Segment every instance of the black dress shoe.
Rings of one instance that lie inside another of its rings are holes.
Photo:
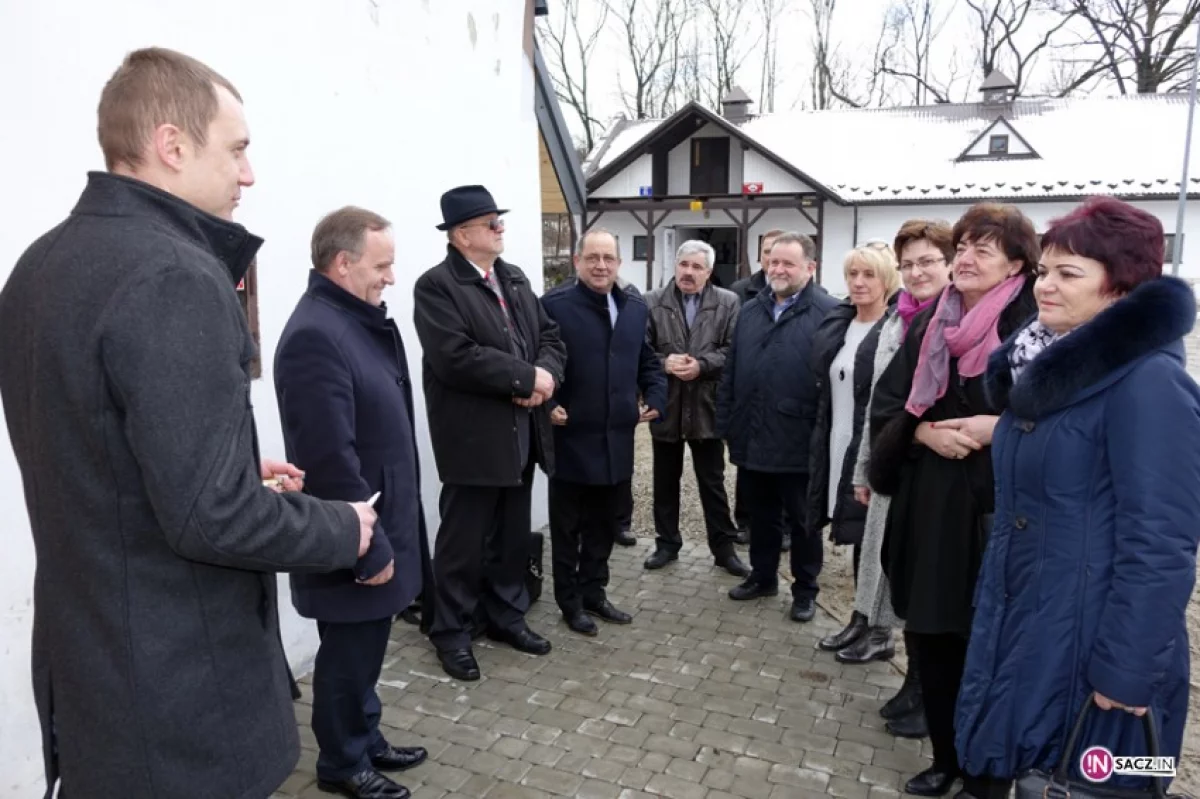
[[[912,795],[940,797],[949,792],[959,775],[957,771],[943,771],[937,767],[933,767],[921,772],[909,780],[905,785],[905,792]]]
[[[750,542],[750,533],[748,527],[739,527],[735,540],[736,544],[744,546],[748,545]]]
[[[885,730],[890,734],[896,737],[912,739],[922,739],[928,736],[928,729],[923,707],[919,705],[914,711],[906,715],[889,720],[885,725]]]
[[[789,613],[789,617],[793,622],[804,623],[811,621],[815,615],[815,600],[808,598],[794,600]]]
[[[571,630],[575,632],[586,636],[593,637],[598,634],[598,628],[595,622],[583,611],[579,610],[568,613],[564,613],[564,619]]]
[[[648,570],[654,570],[661,569],[669,563],[678,559],[678,554],[661,549],[658,549],[647,558],[644,563],[644,568]]]
[[[910,654],[908,664],[908,669],[904,682],[896,695],[887,701],[880,710],[880,715],[886,719],[893,719],[908,715],[922,706],[922,697],[915,659]]]
[[[427,759],[427,750],[422,747],[396,747],[389,744],[386,749],[378,753],[371,755],[370,760],[373,767],[380,771],[404,771],[418,766]]]
[[[835,659],[839,662],[849,664],[863,664],[878,660],[889,660],[895,656],[895,647],[893,642],[891,629],[887,627],[872,627],[853,644],[836,652]]]
[[[586,613],[597,617],[605,621],[616,624],[630,624],[632,620],[632,616],[616,608],[609,600],[606,599],[597,604],[585,604],[584,609]]]
[[[619,530],[615,537],[615,543],[624,546],[635,546],[637,543],[637,537],[629,530]]]
[[[461,681],[475,681],[480,679],[480,672],[478,664],[470,648],[454,650],[438,651],[437,656],[446,674]]]
[[[734,552],[730,554],[715,558],[715,566],[723,569],[733,576],[743,578],[747,577],[751,574],[751,570]]]
[[[366,769],[343,781],[329,781],[318,779],[317,788],[328,793],[338,793],[353,799],[409,799],[410,795],[409,790],[372,769]]]
[[[854,611],[850,620],[846,627],[841,631],[822,638],[818,643],[818,648],[824,651],[836,652],[856,643],[868,630],[867,618],[861,613]]]
[[[731,599],[741,601],[778,595],[778,584],[765,584],[752,575],[742,583],[731,589],[728,594]]]
[[[528,654],[540,656],[548,654],[552,648],[550,642],[525,626],[517,630],[500,630],[492,629],[487,632],[487,636],[492,640],[508,644],[517,650]]]
[[[792,537],[790,533],[785,533],[782,538],[781,545],[781,552],[788,552],[792,547]]]

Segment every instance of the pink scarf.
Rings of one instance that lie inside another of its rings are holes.
[[[897,306],[897,313],[901,317],[903,333],[906,335],[914,317],[928,307],[937,299],[936,295],[925,300],[918,302],[912,294],[903,289],[900,294]]]
[[[1026,279],[1022,274],[1006,280],[993,288],[969,312],[965,312],[962,294],[951,283],[942,293],[921,345],[906,410],[919,418],[938,400],[944,396],[949,383],[949,366],[951,357],[958,358],[958,374],[964,378],[977,377],[985,371],[989,355],[1001,344],[997,328],[1000,315],[1022,289]]]

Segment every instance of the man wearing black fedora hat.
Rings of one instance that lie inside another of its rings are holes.
[[[414,322],[423,350],[423,382],[432,444],[442,488],[439,504],[441,519],[434,550],[434,600],[429,634],[446,674],[461,680],[479,680],[480,670],[472,652],[470,630],[478,608],[482,610],[488,636],[532,655],[548,654],[550,643],[527,627],[524,617],[530,603],[524,580],[531,538],[531,488],[535,465],[553,474],[552,432],[545,404],[562,381],[567,355],[556,323],[547,316],[521,269],[502,260],[505,212],[482,185],[453,188],[441,196],[442,223],[436,227],[448,233],[447,258],[418,278],[414,291]]]

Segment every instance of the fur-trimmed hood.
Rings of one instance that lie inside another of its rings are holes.
[[[1030,362],[1014,386],[1009,358],[1020,330],[1012,335],[990,356],[987,375],[987,390],[996,407],[1010,409],[1021,418],[1034,419],[1041,418],[1081,399],[1117,379],[1143,358],[1157,351],[1164,351],[1182,362],[1184,358],[1183,338],[1194,328],[1197,312],[1195,296],[1190,284],[1173,277],[1162,277],[1141,285],[1088,322],[1052,344]]]

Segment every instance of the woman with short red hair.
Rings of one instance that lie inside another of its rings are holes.
[[[1012,779],[1030,770],[1050,771],[1063,761],[1077,780],[1080,751],[1064,751],[1066,735],[1085,706],[1099,706],[1086,715],[1079,747],[1104,746],[1115,756],[1147,753],[1142,715],[1150,708],[1163,755],[1179,757],[1188,705],[1189,657],[1185,610],[1194,585],[1200,521],[1200,390],[1185,369],[1183,338],[1194,328],[1197,307],[1191,287],[1179,280],[1162,276],[1164,230],[1153,215],[1115,199],[1098,197],[1051,224],[1044,236],[1035,292],[1039,315],[990,356],[987,378],[990,397],[1004,410],[993,434],[995,521],[979,577],[974,618],[956,715],[956,746],[965,778],[963,797],[1007,796]],[[1145,778],[1113,777],[1104,787],[1143,787]]]

